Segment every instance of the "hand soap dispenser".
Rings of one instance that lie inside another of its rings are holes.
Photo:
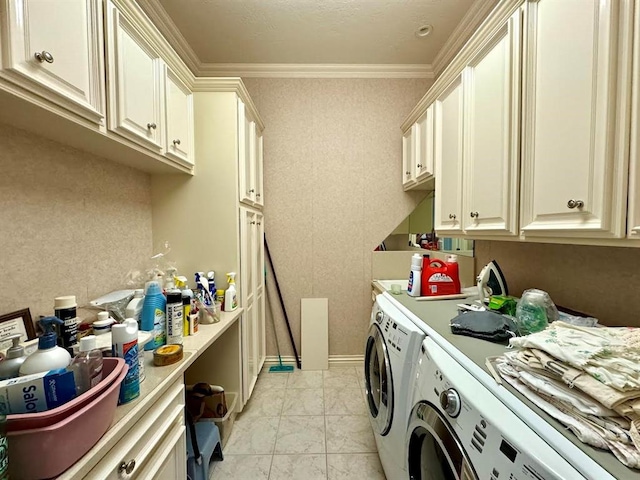
[[[67,350],[57,346],[57,336],[54,330],[53,324],[63,325],[63,321],[55,317],[46,317],[40,320],[40,324],[45,334],[39,338],[38,346],[38,350],[26,358],[19,370],[20,375],[27,375],[37,373],[46,372],[51,370],[67,368],[71,361],[71,357]]]
[[[12,340],[13,344],[7,351],[4,360],[0,362],[0,380],[4,380],[12,378],[18,377],[20,368],[27,357],[25,354],[24,347],[19,344],[20,342],[21,334],[16,333],[5,338]]]

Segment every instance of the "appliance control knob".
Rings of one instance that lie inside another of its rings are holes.
[[[376,314],[375,318],[377,323],[382,323],[384,315],[382,311],[378,311]]]
[[[454,389],[450,388],[440,393],[440,403],[442,407],[448,415],[454,418],[458,416],[460,412],[461,408],[461,403],[459,395]]]

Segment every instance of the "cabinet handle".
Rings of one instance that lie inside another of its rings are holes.
[[[157,127],[155,123],[148,123],[147,126],[148,129],[154,129],[154,131]]]
[[[180,139],[175,139],[174,141],[173,139],[173,144],[174,146],[178,145],[182,144],[181,143]]]
[[[456,219],[456,215],[454,214],[449,214],[449,219],[455,220]]]
[[[45,62],[49,63],[53,63],[54,61],[52,54],[46,51],[41,51],[43,52],[35,52],[34,57],[41,63]]]
[[[479,217],[479,213],[477,212],[470,212],[470,217],[473,218],[477,218]]]
[[[122,462],[119,467],[118,472],[121,474],[125,473],[128,475],[132,473],[135,468],[136,464],[135,459],[132,459],[127,462]]]
[[[583,207],[584,206],[584,202],[581,200],[577,200],[571,199],[567,202],[567,206],[569,209],[573,209],[577,208],[579,209]]]

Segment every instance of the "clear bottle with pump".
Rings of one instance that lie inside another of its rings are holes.
[[[4,360],[0,362],[0,380],[4,380],[12,378],[18,377],[20,368],[27,357],[25,354],[24,347],[20,345],[21,333],[17,333],[6,337],[7,340],[11,340],[14,344],[8,349]]]
[[[45,334],[39,338],[38,346],[38,350],[26,358],[19,370],[21,376],[37,373],[45,372],[56,369],[60,369],[68,367],[71,361],[71,357],[67,350],[57,346],[57,336],[54,331],[54,325],[63,325],[63,321],[55,317],[46,317],[40,320],[40,324]]]
[[[103,364],[103,359],[102,352],[96,348],[96,338],[93,334],[80,339],[80,351],[72,361],[68,369],[73,371],[76,384],[76,392],[79,396],[95,386],[102,380]]]
[[[235,280],[236,272],[228,272],[227,275],[228,288],[225,292],[224,310],[228,312],[234,311],[238,307],[237,298],[237,294],[235,284]]]

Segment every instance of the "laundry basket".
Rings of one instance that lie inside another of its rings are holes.
[[[120,385],[127,372],[128,367],[123,359],[115,358],[105,358],[103,367],[104,377],[100,384],[73,401],[46,412],[40,412],[49,415],[32,420],[28,418],[17,419],[7,433],[9,454],[9,470],[11,478],[25,480],[51,478],[59,475],[69,468],[92,448],[110,427],[117,407]],[[81,398],[99,386],[103,388],[88,402]],[[10,425],[13,416],[9,414],[8,419]],[[37,424],[37,428],[28,428]],[[19,428],[27,425],[27,429]],[[41,414],[30,414],[36,416]]]

